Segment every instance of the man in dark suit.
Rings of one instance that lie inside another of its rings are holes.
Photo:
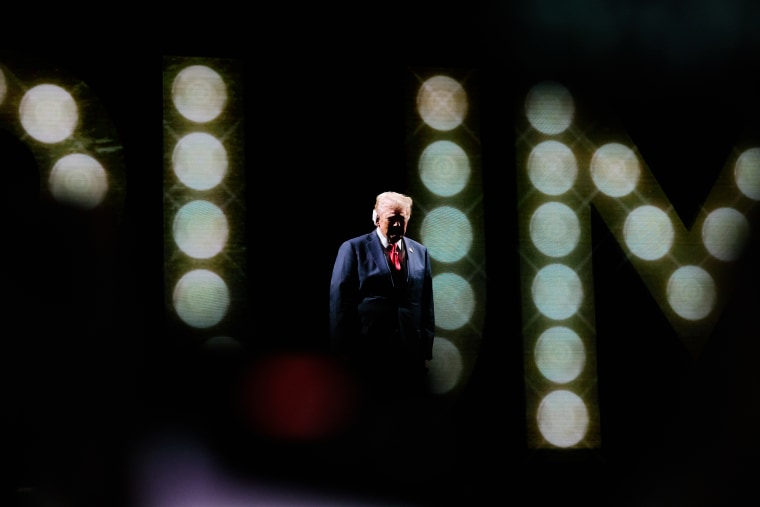
[[[432,354],[435,326],[431,261],[427,248],[420,243],[404,236],[412,213],[413,198],[397,192],[385,192],[377,195],[372,217],[376,228],[372,232],[347,240],[340,246],[333,269],[330,288],[330,330],[333,349],[343,357],[348,359],[360,375],[376,393],[402,394],[427,389],[426,373]]]

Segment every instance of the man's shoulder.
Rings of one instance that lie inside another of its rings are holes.
[[[415,240],[408,237],[404,237],[406,242],[409,247],[417,248],[418,250],[423,251],[427,250],[426,246],[423,244]]]
[[[351,245],[355,246],[357,245],[366,243],[372,240],[372,236],[375,235],[374,230],[373,232],[364,234],[348,239],[344,241],[344,245]]]

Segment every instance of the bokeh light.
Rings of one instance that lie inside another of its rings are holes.
[[[546,255],[553,257],[558,257],[566,255],[574,250],[579,241],[580,233],[580,223],[576,214],[569,206],[558,202],[548,202],[541,205],[532,215],[530,225],[530,233],[532,241],[539,250]]]
[[[344,430],[356,417],[358,386],[346,369],[333,358],[316,355],[283,353],[267,356],[253,364],[244,382],[242,403],[247,422],[257,431],[267,437],[290,440],[311,440],[325,438]]]
[[[566,383],[575,379],[583,369],[586,359],[585,347],[578,335],[570,328],[563,326],[555,326],[544,331],[537,341],[534,349],[536,365],[544,376],[553,382],[560,383]]]
[[[716,302],[716,287],[713,279],[708,272],[699,266],[689,265],[678,268],[670,277],[666,288],[667,299],[672,309],[682,318],[694,321],[704,318],[711,312]]]
[[[196,132],[185,135],[177,142],[172,155],[173,168],[174,172],[183,184],[195,190],[206,190],[214,187],[220,183],[226,174],[228,167],[228,160],[227,153],[222,143],[215,137],[209,134],[201,132]]]
[[[534,303],[541,313],[552,319],[565,319],[575,314],[580,307],[583,297],[583,289],[580,279],[575,271],[563,264],[550,264],[540,269],[536,275],[532,285],[532,295]]]
[[[528,175],[533,185],[543,193],[554,196],[560,195],[571,189],[576,180],[578,171],[576,157],[568,146],[557,141],[549,140],[540,143],[532,149],[527,163]]]
[[[457,127],[463,122],[468,110],[468,101],[466,92],[460,83],[450,77],[442,75],[437,75],[426,80],[419,89],[416,101],[418,111],[423,121],[432,128],[443,131],[448,131]]]
[[[741,192],[752,200],[760,201],[760,147],[756,147],[747,150],[742,153],[736,161],[734,173],[736,183]]]
[[[544,397],[540,403],[537,415],[539,430],[546,440],[558,447],[566,448],[575,445],[585,437],[589,423],[589,415],[586,405],[578,395],[568,390],[556,390]]]
[[[179,317],[188,325],[197,328],[208,328],[219,323],[227,313],[230,302],[229,290],[223,279],[213,272],[203,269],[197,269],[184,274],[174,288],[173,301],[175,309]]]
[[[145,507],[390,507],[388,502],[373,495],[368,496],[362,492],[351,493],[345,490],[331,491],[321,487],[304,483],[273,480],[271,475],[252,473],[243,476],[231,469],[228,463],[221,459],[217,450],[200,436],[184,429],[169,429],[155,431],[146,437],[139,438],[130,450],[130,458],[126,464],[125,470],[129,478],[130,505]],[[251,459],[263,462],[268,454],[253,453]],[[409,503],[391,502],[395,507],[412,507]],[[44,500],[44,505],[51,505],[50,501]],[[35,499],[32,504],[41,504]]]
[[[733,261],[739,258],[743,252],[750,235],[750,224],[746,217],[735,209],[728,207],[723,207],[711,211],[706,218],[702,228],[702,238],[706,248],[712,256],[723,261]]]
[[[607,143],[595,151],[591,163],[591,176],[597,188],[603,193],[612,197],[622,197],[629,194],[637,185],[641,171],[639,162],[634,152],[630,148],[619,143]]]
[[[421,154],[419,164],[419,171],[421,179],[427,188],[432,192],[440,196],[447,197],[457,194],[466,186],[471,173],[469,159],[463,149],[456,143],[446,140],[432,142]]]
[[[548,81],[535,84],[527,94],[525,105],[526,114],[529,121],[536,130],[545,134],[553,135],[562,133],[569,127],[573,120],[575,112],[575,106],[573,98],[568,89],[559,83]]]
[[[107,173],[100,163],[89,155],[79,154],[69,154],[58,160],[55,164],[49,176],[49,185],[51,193],[58,202],[84,209],[91,209],[99,205],[104,199],[108,189]]]
[[[453,330],[462,327],[470,321],[475,307],[475,295],[470,283],[460,276],[454,273],[443,273],[434,276],[433,281],[434,302],[436,313],[436,326],[446,330]]]
[[[65,90],[59,86],[51,84],[42,84],[33,87],[25,93],[20,103],[19,110],[21,124],[28,134],[38,141],[45,143],[57,143],[71,136],[78,122],[79,113],[77,105],[73,97]]]
[[[426,215],[421,226],[420,233],[422,242],[427,246],[432,258],[441,262],[449,263],[458,261],[467,254],[471,247],[473,240],[472,226],[468,217],[458,209],[448,206],[442,206],[433,210]]]
[[[623,232],[624,241],[633,254],[644,260],[655,260],[660,258],[670,251],[673,245],[675,232],[672,222],[668,215],[661,209],[651,205],[644,205],[633,210],[626,219]]]
[[[172,100],[178,111],[189,120],[199,123],[203,123],[213,120],[222,112],[227,101],[227,89],[223,79],[217,72],[205,65],[191,65],[182,70],[176,77],[172,86]]]
[[[436,336],[433,342],[433,356],[434,360],[430,362],[430,366],[428,374],[429,385],[432,392],[436,394],[443,394],[452,390],[460,381],[463,371],[463,362],[461,352],[452,341],[442,337]]]
[[[173,235],[179,248],[189,256],[200,259],[206,259],[214,256],[219,253],[226,244],[229,232],[229,227],[225,214],[219,207],[212,203],[204,200],[196,200],[183,205],[176,214],[173,225]]]

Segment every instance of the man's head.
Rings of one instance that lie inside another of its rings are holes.
[[[373,213],[373,219],[376,226],[379,227],[381,233],[387,237],[390,243],[395,243],[405,235],[406,230],[412,211],[413,200],[410,196],[395,192],[383,192],[377,196]]]

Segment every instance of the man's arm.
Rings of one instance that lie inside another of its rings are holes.
[[[333,268],[330,286],[329,312],[331,345],[334,352],[341,353],[347,352],[351,346],[349,340],[353,339],[358,325],[357,307],[356,300],[358,292],[358,277],[356,256],[350,243],[345,241],[339,249]]]
[[[428,360],[432,359],[432,349],[435,332],[435,317],[432,270],[431,262],[428,250],[425,249],[425,276],[423,284],[423,293],[421,299],[422,307],[422,324],[421,329],[424,334],[423,338],[425,341],[425,365],[428,366]]]

